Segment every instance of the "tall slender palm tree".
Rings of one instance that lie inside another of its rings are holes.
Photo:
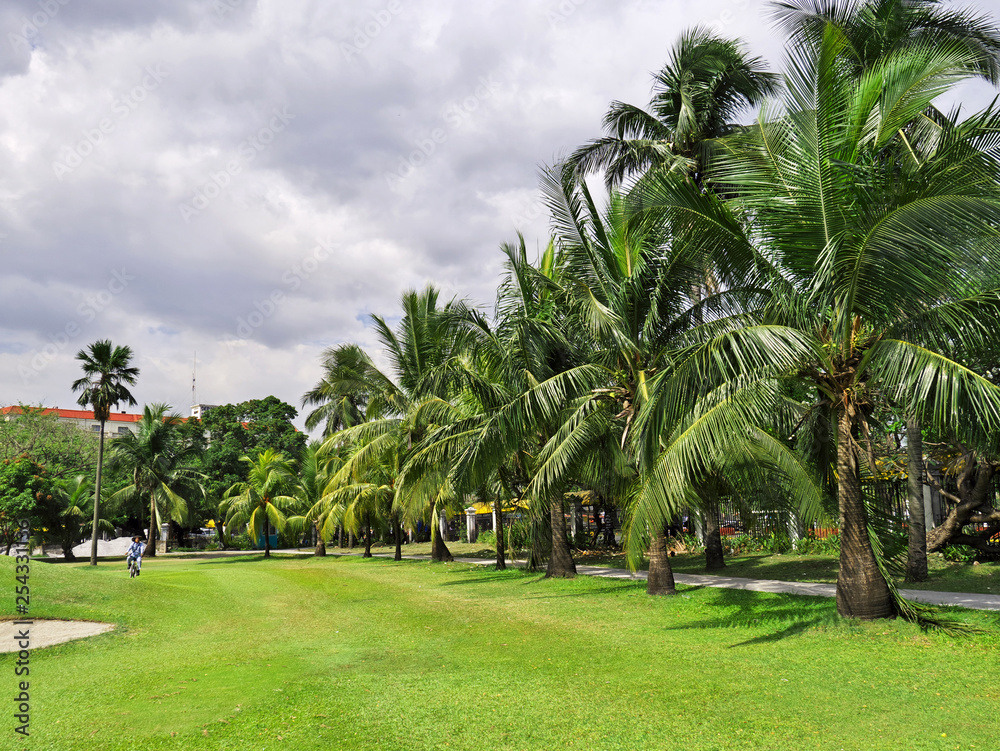
[[[193,467],[198,447],[184,439],[180,431],[184,419],[166,404],[156,403],[144,407],[136,432],[121,436],[111,445],[109,464],[131,478],[132,482],[109,499],[113,503],[120,503],[136,498],[149,504],[149,532],[146,555],[155,557],[157,533],[164,517],[183,524],[188,517],[188,503],[184,495],[204,492],[197,472]]]
[[[898,148],[900,128],[922,116],[937,96],[968,75],[968,56],[963,50],[938,44],[914,44],[876,61],[860,79],[840,62],[848,39],[834,24],[826,24],[822,36],[795,43],[790,47],[783,112],[732,139],[711,165],[711,175],[729,188],[727,201],[677,180],[657,179],[644,190],[643,205],[682,219],[689,232],[679,240],[766,259],[776,265],[770,305],[754,321],[703,346],[677,374],[652,385],[644,427],[646,456],[667,485],[681,468],[708,461],[722,449],[711,433],[749,431],[754,410],[753,385],[778,376],[799,379],[820,394],[837,430],[837,491],[842,538],[836,604],[841,615],[872,619],[905,612],[875,553],[860,480],[868,446],[868,414],[872,389],[878,389],[906,409],[945,429],[974,414],[988,430],[1000,425],[1000,390],[947,353],[979,346],[1000,324],[1000,291],[987,287],[1000,267],[1000,245],[995,228],[1000,221],[1000,189],[995,141],[1000,115],[991,109],[927,137],[916,131],[906,149]],[[710,384],[726,396],[704,404],[702,414],[670,457],[661,455],[662,427],[672,416],[691,409],[686,396]]]
[[[226,527],[230,529],[246,525],[255,539],[263,534],[266,558],[270,558],[269,526],[273,526],[279,533],[284,530],[289,516],[300,508],[298,499],[289,494],[294,484],[294,471],[292,463],[279,452],[272,449],[267,449],[254,458],[246,456],[240,458],[250,465],[248,481],[236,483],[226,492],[226,496],[220,504],[220,514],[224,515]]]
[[[291,495],[298,500],[300,508],[307,509],[305,520],[312,524],[317,537],[314,555],[319,556],[326,556],[326,540],[334,534],[334,529],[324,530],[325,521],[321,504],[327,484],[331,477],[342,464],[342,459],[335,454],[331,455],[323,450],[321,441],[312,441],[303,452],[297,467],[297,481]]]
[[[739,41],[722,38],[703,28],[694,28],[683,33],[671,52],[668,62],[654,77],[653,94],[648,110],[617,101],[612,103],[603,123],[608,135],[577,149],[565,163],[578,177],[603,169],[608,188],[621,184],[624,179],[655,169],[679,169],[700,179],[713,141],[732,132],[738,124],[738,118],[746,109],[757,106],[777,90],[778,77],[766,71],[761,58],[750,58]]]
[[[133,353],[129,346],[113,346],[110,340],[99,340],[77,353],[76,359],[81,361],[84,376],[72,384],[73,392],[79,392],[78,405],[91,407],[100,425],[99,445],[95,487],[95,494],[90,565],[97,566],[97,547],[105,432],[105,424],[112,410],[121,402],[134,406],[137,402],[127,387],[134,385],[139,374],[139,369],[131,365]]]
[[[341,429],[363,423],[369,398],[384,384],[372,383],[379,374],[368,355],[358,345],[347,344],[325,350],[322,357],[323,377],[302,399],[303,407],[315,406],[306,418],[306,428],[311,430],[323,423],[323,436],[329,436]]]

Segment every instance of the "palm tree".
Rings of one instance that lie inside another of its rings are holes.
[[[1000,425],[1000,390],[947,353],[979,346],[1000,324],[1000,292],[986,285],[1000,266],[994,227],[1000,222],[1000,190],[993,141],[1000,115],[990,109],[957,125],[947,124],[931,137],[915,130],[902,148],[899,130],[925,113],[933,99],[968,74],[967,55],[948,46],[915,44],[874,62],[860,80],[840,62],[848,39],[835,25],[827,24],[821,37],[791,45],[783,113],[730,140],[709,167],[713,177],[727,186],[729,201],[664,176],[651,182],[642,195],[643,205],[683,222],[687,232],[676,240],[775,263],[770,304],[753,321],[702,346],[678,373],[653,385],[644,426],[644,454],[668,484],[683,465],[692,470],[719,455],[723,448],[706,427],[730,434],[750,430],[763,404],[751,391],[777,375],[800,380],[818,393],[836,428],[837,492],[842,539],[836,601],[839,614],[867,619],[890,617],[907,607],[897,597],[873,548],[861,484],[862,462],[869,453],[867,414],[873,390],[879,390],[906,410],[946,429],[974,415],[988,430]],[[707,383],[725,395],[707,402],[671,457],[659,455],[664,426],[689,409],[688,394],[705,391]]]
[[[155,556],[157,532],[164,517],[183,524],[188,516],[188,502],[181,494],[204,492],[197,473],[192,466],[198,447],[183,439],[180,430],[184,420],[177,412],[169,412],[169,405],[157,403],[144,407],[136,432],[123,435],[112,444],[109,464],[131,478],[132,482],[109,499],[116,504],[136,499],[149,502],[149,531],[146,556]]]
[[[456,411],[448,399],[454,391],[454,379],[443,366],[461,354],[464,346],[463,334],[452,323],[450,312],[454,303],[438,306],[439,292],[428,286],[423,292],[408,291],[402,295],[403,316],[395,329],[388,326],[383,318],[373,315],[371,319],[391,365],[392,378],[368,363],[364,365],[364,377],[353,382],[365,392],[367,422],[343,429],[326,440],[327,449],[343,444],[359,447],[339,472],[357,482],[368,468],[382,464],[402,467],[413,450],[439,425],[455,419]],[[447,511],[457,503],[447,484],[448,466],[439,466],[433,474],[424,475],[421,482],[395,487],[395,511],[410,524],[429,517],[432,523],[432,561],[452,560],[444,539]]]
[[[965,72],[996,84],[1000,79],[1000,33],[990,16],[969,10],[947,8],[943,0],[863,0],[859,2],[831,1],[819,3],[814,0],[780,0],[772,3],[771,15],[789,34],[793,41],[810,40],[816,44],[831,26],[837,30],[844,42],[840,57],[852,75],[860,76],[888,55],[905,50],[909,46],[943,46],[952,48],[961,55]]]
[[[255,539],[263,535],[265,547],[265,558],[270,558],[269,526],[273,526],[280,534],[285,528],[289,515],[298,509],[299,501],[293,496],[286,494],[294,483],[294,472],[292,463],[274,449],[266,449],[253,459],[247,456],[240,457],[250,465],[248,480],[231,485],[220,505],[220,514],[224,516],[226,527],[230,529],[246,525]]]
[[[134,406],[136,401],[127,387],[135,384],[140,370],[130,365],[133,351],[127,346],[112,346],[111,340],[97,340],[86,349],[78,352],[75,359],[81,360],[84,376],[72,384],[73,392],[81,392],[77,403],[85,407],[90,406],[100,425],[100,433],[97,465],[90,565],[97,566],[97,542],[104,447],[104,428],[111,412],[121,401]]]
[[[835,27],[846,41],[842,51],[842,60],[856,76],[862,75],[886,55],[901,52],[911,45],[934,44],[957,49],[964,59],[962,65],[968,73],[995,84],[1000,80],[1000,33],[990,17],[967,10],[946,8],[939,0],[869,0],[857,3],[829,3],[821,5],[805,0],[774,2],[772,15],[794,38],[816,42],[824,33],[828,25]],[[924,581],[927,577],[927,540],[925,530],[923,495],[923,463],[920,419],[913,414],[906,416],[908,479],[908,560],[906,566],[906,578],[910,581]],[[935,130],[940,128],[945,117],[932,104],[921,118],[907,126],[901,133],[919,128]]]
[[[341,429],[363,422],[368,401],[377,385],[371,380],[379,374],[368,355],[357,345],[347,344],[326,349],[323,354],[323,377],[302,399],[303,407],[310,406],[316,407],[306,417],[306,428],[311,430],[324,423],[323,436],[329,436]]]
[[[357,453],[365,453],[365,459],[360,461],[347,460],[341,470],[331,478],[324,491],[322,501],[328,530],[335,524],[343,525],[364,541],[364,557],[371,558],[372,529],[376,526],[391,525],[396,547],[394,560],[401,561],[401,530],[398,513],[394,509],[397,479],[399,475],[399,451],[384,451],[386,441],[375,440],[376,444],[382,443],[375,452],[365,451],[366,447],[357,447]],[[390,433],[386,436],[391,441],[396,435]]]
[[[766,71],[760,58],[750,58],[739,41],[721,38],[702,27],[685,31],[671,51],[668,62],[655,76],[649,111],[621,102],[613,102],[603,122],[607,135],[576,150],[565,164],[579,179],[589,172],[603,170],[609,188],[619,185],[627,177],[658,168],[678,169],[700,180],[713,141],[732,132],[741,113],[748,108],[757,106],[777,90],[777,76]]]
[[[39,512],[42,517],[42,522],[31,545],[40,545],[50,542],[57,542],[61,546],[65,560],[75,560],[73,549],[91,522],[92,513],[90,508],[94,498],[92,480],[82,475],[71,479],[67,478],[55,481],[52,486],[51,493],[39,499]],[[99,525],[102,530],[108,532],[113,531],[113,526],[107,519],[99,519]]]
[[[324,494],[324,490],[331,476],[343,462],[338,456],[330,456],[322,450],[322,443],[313,440],[306,448],[298,464],[297,481],[291,495],[296,498],[301,509],[309,509],[305,519],[313,525],[317,538],[314,555],[319,556],[326,556],[326,538],[332,536],[333,530],[325,531],[320,504]]]

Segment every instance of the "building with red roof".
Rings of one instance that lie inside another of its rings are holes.
[[[92,410],[72,409],[57,408],[40,408],[43,415],[56,415],[59,421],[75,425],[80,428],[95,433],[99,433],[100,425]],[[121,412],[111,412],[105,426],[105,436],[113,436],[136,432],[136,425],[141,419],[143,415]],[[20,406],[8,406],[0,409],[0,414],[3,418],[8,420],[22,413],[24,409]]]

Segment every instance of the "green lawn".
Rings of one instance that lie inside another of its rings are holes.
[[[71,751],[82,749],[557,749],[995,749],[1000,697],[996,682],[1000,628],[995,613],[964,614],[990,632],[961,640],[922,632],[907,623],[860,624],[838,620],[831,600],[713,589],[686,589],[676,598],[648,598],[641,583],[581,577],[571,581],[548,581],[524,572],[349,557],[262,560],[258,557],[148,560],[140,580],[128,580],[123,564],[32,564],[32,616],[106,620],[119,624],[116,632],[32,653],[32,736],[26,748]],[[1,655],[0,671],[12,696],[14,656]],[[9,711],[3,748],[17,748]],[[13,590],[14,568],[4,559],[0,568]]]

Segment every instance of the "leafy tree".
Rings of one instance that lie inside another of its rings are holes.
[[[112,503],[120,503],[135,499],[149,503],[149,531],[146,556],[155,556],[157,532],[164,516],[182,524],[188,517],[188,501],[182,496],[203,493],[199,475],[192,466],[200,446],[184,439],[181,429],[183,422],[179,413],[168,413],[169,406],[164,404],[145,405],[136,432],[123,435],[112,443],[109,464],[128,476],[131,482],[111,498]]]
[[[217,514],[219,504],[227,490],[235,484],[248,481],[249,466],[240,459],[244,456],[254,457],[268,449],[288,457],[298,457],[306,444],[308,436],[296,430],[292,421],[297,415],[297,409],[273,396],[263,399],[213,407],[202,418],[200,425],[206,436],[207,443],[202,454],[200,470],[204,477],[203,483],[207,498],[213,502],[206,510]],[[219,531],[220,541],[224,543],[221,519],[216,519],[216,526]],[[189,430],[197,431],[196,423],[192,423]]]
[[[995,84],[1000,80],[1000,32],[988,16],[969,10],[950,8],[938,0],[867,0],[855,3],[837,2],[818,4],[809,0],[787,0],[773,4],[772,14],[795,40],[818,44],[829,28],[834,28],[844,41],[840,56],[841,63],[856,77],[861,77],[886,56],[903,52],[909,47],[934,45],[954,50],[961,59],[959,65],[966,72]],[[907,581],[924,581],[927,577],[927,543],[923,499],[923,461],[921,443],[921,422],[917,415],[907,415],[908,509],[908,557],[906,565]],[[931,104],[922,115],[900,131],[905,140],[907,131],[933,130],[941,126],[946,118]]]
[[[295,478],[293,464],[277,451],[267,447],[253,458],[246,456],[240,457],[249,467],[247,480],[236,483],[226,491],[225,497],[220,504],[219,512],[224,518],[225,525],[231,529],[247,526],[255,540],[263,534],[265,547],[265,559],[270,557],[270,542],[267,525],[272,526],[280,533],[285,529],[289,514],[297,510],[299,501],[288,493],[293,487]]]
[[[127,387],[134,385],[139,374],[139,369],[131,365],[132,351],[128,346],[113,346],[110,340],[99,340],[77,353],[76,359],[81,360],[84,376],[72,384],[73,392],[79,392],[78,405],[91,407],[100,425],[100,432],[97,465],[90,565],[97,566],[97,537],[98,533],[105,434],[105,424],[111,412],[121,401],[134,406],[136,401]]]
[[[55,412],[23,404],[8,410],[0,421],[0,459],[13,459],[20,456],[29,456],[47,469],[49,476],[54,479],[64,478],[73,479],[78,473],[92,474],[96,471],[99,437],[90,432],[60,421]]]
[[[51,492],[52,482],[43,467],[29,457],[23,456],[16,459],[7,459],[0,462],[0,545],[5,546],[5,554],[9,554],[11,547],[20,538],[20,520],[31,519],[35,515],[38,504]]]
[[[306,521],[313,524],[317,538],[315,552],[316,556],[326,556],[326,540],[332,537],[337,525],[335,521],[328,526],[323,505],[324,493],[330,478],[343,463],[342,457],[335,455],[330,455],[323,451],[321,442],[313,441],[305,449],[298,463],[297,481],[291,494],[297,501],[300,508],[306,510]]]

